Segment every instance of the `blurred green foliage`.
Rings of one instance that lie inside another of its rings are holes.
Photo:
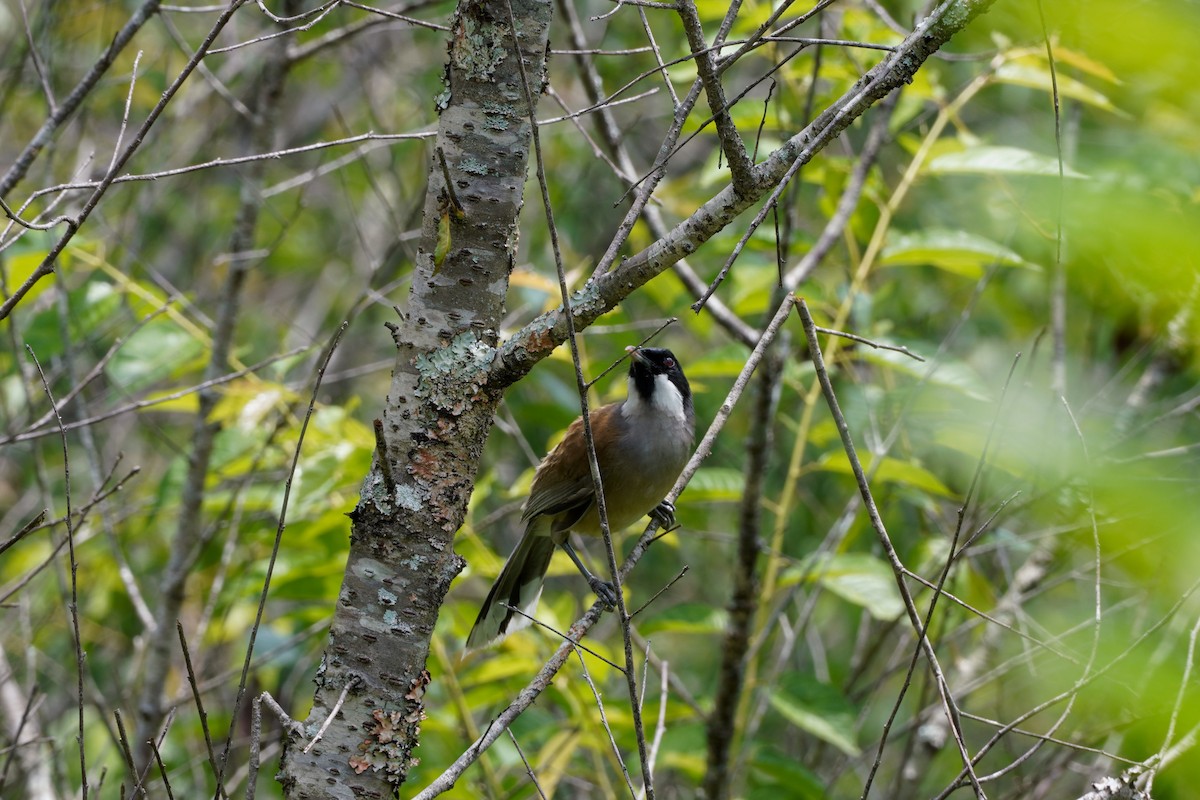
[[[949,574],[930,631],[961,707],[995,722],[963,720],[972,752],[1002,726],[1061,692],[1071,694],[1019,726],[1142,762],[1200,725],[1190,652],[1197,612],[1200,330],[1200,93],[1196,92],[1198,3],[1047,2],[1053,74],[1035,2],[999,2],[905,89],[888,126],[892,136],[839,246],[801,288],[819,323],[909,348],[929,361],[826,339],[838,391],[885,523],[907,568],[936,583],[957,525],[971,545]],[[37,354],[67,423],[91,775],[125,773],[112,712],[132,717],[147,638],[175,633],[148,629],[176,527],[197,403],[231,255],[227,251],[244,177],[239,165],[116,185],[45,279],[0,327],[0,544],[44,507],[53,521],[0,552],[0,642],[17,684],[33,697],[61,787],[78,786],[63,449],[28,348]],[[229,716],[319,355],[342,319],[353,321],[326,375],[305,437],[250,677],[252,693],[268,689],[296,718],[304,716],[344,562],[349,512],[373,457],[372,421],[385,401],[392,347],[382,324],[405,299],[430,153],[429,142],[373,140],[270,159],[255,242],[266,253],[249,275],[212,425],[219,426],[203,509],[208,535],[189,581],[184,622],[215,741],[234,727],[234,784],[245,779],[248,710]],[[759,605],[734,754],[739,798],[857,798],[915,645],[889,567],[861,510],[840,439],[815,386],[798,322],[792,331],[765,497]],[[458,654],[481,599],[518,535],[518,507],[539,457],[579,412],[572,365],[562,349],[507,394],[456,549],[468,562],[438,620],[414,790],[434,778],[525,685],[559,641],[536,627],[463,661]],[[656,663],[646,677],[645,717],[665,724],[658,757],[659,797],[691,797],[704,774],[705,721],[720,664],[744,466],[748,404],[739,408],[677,507],[682,528],[653,545],[626,588],[636,609],[687,566],[689,572],[636,620]],[[444,32],[387,21],[297,63],[285,91],[274,146],[289,148],[361,133],[432,131],[444,57]],[[624,764],[636,775],[636,748],[622,676],[599,658],[620,662],[620,632],[609,619],[512,730],[547,796],[615,798],[629,793],[594,699],[598,693]],[[145,28],[6,202],[17,208],[36,189],[96,176],[118,138],[135,53],[142,51],[129,120],[142,120],[211,22],[211,12],[170,12]],[[679,353],[696,390],[699,423],[711,421],[747,355],[668,273],[601,318],[582,338],[587,373],[594,376],[668,316],[681,317],[659,340]],[[717,296],[752,325],[768,314],[781,251],[792,266],[820,233],[854,167],[871,113],[798,174],[779,219],[754,235]],[[169,108],[127,169],[139,175],[241,156],[238,119],[262,58],[262,46],[216,55]],[[624,186],[573,125],[544,127],[543,144],[564,258],[574,284],[584,281],[622,217]],[[854,83],[881,51],[827,45],[798,54],[732,111],[760,159]],[[29,2],[30,33],[54,96],[62,98],[137,4]],[[952,742],[904,776],[919,730],[941,714],[926,670],[920,666],[883,758],[874,797],[933,797],[962,767]],[[19,12],[0,7],[0,165],[6,168],[48,113]],[[637,164],[650,164],[672,111],[650,51],[591,56],[608,90],[657,93],[613,110]],[[991,785],[998,797],[1074,797],[1127,764],[1053,743]],[[728,181],[710,125],[679,151],[656,197],[669,221],[686,217]],[[547,229],[531,195],[504,334],[558,303]],[[167,689],[179,706],[161,750],[177,797],[213,792],[187,676],[177,671]],[[529,797],[527,769],[505,737],[446,796]],[[892,45],[901,37],[868,3],[843,2],[819,18],[822,37]],[[568,561],[555,559],[539,618],[563,631],[590,603]],[[56,234],[8,228],[0,242],[5,297],[37,266]],[[641,16],[630,7],[585,25],[591,45],[611,52],[646,46]],[[1156,777],[1154,798],[1190,798],[1200,778],[1200,760],[1187,753]],[[760,81],[793,47],[782,41],[757,49],[724,76],[728,88]],[[714,276],[745,229],[735,223],[689,259],[701,276]],[[553,55],[550,84],[573,110],[587,106],[570,54]],[[343,6],[291,37],[299,48],[372,16]],[[648,24],[668,61],[687,55],[675,16],[647,9]],[[1010,734],[979,763],[981,776],[1011,765],[1033,740]],[[1060,263],[1066,286],[1064,352],[1054,353],[1050,307]],[[747,2],[729,38],[747,37],[775,7]],[[270,30],[250,3],[226,46]],[[595,386],[592,403],[620,399],[625,381],[615,373]],[[675,90],[686,93],[696,69],[689,60],[666,69]],[[1052,77],[1062,99],[1063,180],[1056,151]],[[710,37],[729,3],[697,3]],[[421,19],[443,26],[452,7],[414,4]],[[882,3],[904,25],[921,3]],[[54,193],[34,199],[26,216],[49,210]],[[258,796],[280,796],[265,768]],[[639,223],[627,251],[652,242]],[[908,581],[923,612],[932,593]],[[584,3],[583,20],[611,7]],[[544,96],[539,116],[560,113]]]

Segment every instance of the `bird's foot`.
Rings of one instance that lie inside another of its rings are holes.
[[[605,606],[606,610],[614,610],[617,606],[617,592],[615,586],[611,583],[600,579],[594,576],[589,576],[588,582],[591,589]]]
[[[656,522],[665,530],[670,530],[676,527],[677,523],[675,515],[675,506],[668,501],[664,500],[655,507],[650,513],[651,518]]]

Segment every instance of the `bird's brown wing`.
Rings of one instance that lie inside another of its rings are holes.
[[[569,513],[570,520],[562,520],[567,524],[557,526],[563,529],[578,520],[591,505],[594,499],[594,487],[588,461],[582,419],[576,419],[568,428],[561,442],[543,459],[532,482],[530,494],[521,519],[526,522],[539,515],[554,515]],[[604,441],[604,431],[615,410],[614,404],[591,412],[589,416],[595,441]],[[604,448],[598,445],[597,455],[603,474],[606,462]]]

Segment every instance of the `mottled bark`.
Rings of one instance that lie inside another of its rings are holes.
[[[429,676],[425,669],[430,639],[445,592],[463,564],[452,548],[453,535],[462,522],[501,387],[487,382],[518,239],[518,224],[530,147],[529,113],[518,70],[506,0],[461,3],[452,25],[446,93],[438,99],[441,115],[437,147],[443,152],[453,188],[448,191],[437,155],[432,158],[422,240],[407,311],[393,329],[397,352],[391,388],[382,420],[384,448],[363,484],[360,501],[352,516],[351,549],[306,731],[311,739],[352,677],[359,679],[332,724],[310,752],[302,752],[307,740],[295,735],[287,743],[280,779],[289,798],[389,797],[408,774],[423,714],[422,695]],[[521,54],[535,90],[543,80],[551,5],[541,0],[514,0]]]

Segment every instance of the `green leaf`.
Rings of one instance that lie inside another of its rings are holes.
[[[1055,44],[1052,49],[1054,58],[1061,64],[1065,64],[1094,77],[1112,84],[1121,84],[1122,82],[1112,70],[1104,64],[1077,51],[1070,48],[1064,47],[1060,44]]]
[[[794,673],[784,677],[780,686],[770,692],[769,701],[771,706],[791,724],[827,743],[849,756],[856,757],[861,753],[854,732],[856,713],[851,703],[833,687],[822,683],[810,676]]]
[[[119,310],[122,298],[113,285],[105,280],[90,280],[82,289],[71,292],[72,330],[78,337],[85,338],[94,334],[97,329],[106,324],[110,324],[115,313]]]
[[[929,385],[943,388],[975,401],[990,403],[995,399],[984,389],[978,374],[965,363],[957,361],[946,361],[939,364],[931,376],[926,377],[929,367],[928,363],[918,362],[898,352],[880,349],[860,348],[856,353],[856,357],[867,362],[888,368],[917,380],[925,380]]]
[[[647,621],[638,627],[644,636],[660,632],[681,633],[711,633],[723,631],[727,624],[728,616],[724,610],[707,604],[682,604],[653,614]]]
[[[188,371],[194,361],[202,356],[206,349],[205,345],[170,319],[161,318],[150,321],[129,338],[106,366],[106,373],[113,382],[127,392],[136,391],[166,378],[181,375]]]
[[[439,217],[437,228],[437,239],[434,252],[434,274],[437,274],[445,259],[451,247],[451,226],[450,215],[447,210]]]
[[[779,798],[781,789],[787,790],[785,796],[791,800],[825,800],[828,796],[823,785],[817,776],[794,758],[771,748],[766,748],[756,753],[751,762],[754,783],[765,784],[752,790],[748,797]]]
[[[981,145],[943,154],[932,159],[926,167],[926,172],[932,174],[977,174],[1059,176],[1058,161],[1054,158],[1020,148],[1006,146],[991,146]],[[1064,177],[1081,179],[1089,177],[1064,165],[1063,172]]]
[[[805,581],[810,582],[815,581],[834,594],[855,605],[864,608],[876,619],[890,621],[899,618],[904,612],[904,606],[890,566],[881,559],[865,553],[843,553],[834,555],[822,554],[808,557],[798,565],[785,571],[783,578],[785,582]]]
[[[897,232],[890,236],[881,254],[881,266],[930,265],[948,272],[972,278],[981,278],[985,267],[995,264],[1040,270],[1039,266],[1027,262],[1016,252],[984,237],[961,230],[930,229],[913,232]]]
[[[931,472],[915,463],[892,458],[885,458],[871,478],[872,483],[893,483],[905,485],[949,498],[958,497]],[[815,465],[816,469],[837,474],[852,475],[853,471],[844,451],[836,450],[822,455]],[[870,455],[864,455],[860,457],[865,474],[871,476],[872,462]]]
[[[1037,64],[1009,62],[1000,66],[995,73],[996,81],[1042,91],[1048,94],[1053,92],[1054,85],[1048,65],[1043,61]],[[1056,75],[1059,96],[1069,98],[1101,109],[1124,116],[1106,96],[1083,83],[1060,72]]]
[[[744,476],[741,471],[733,468],[710,467],[698,469],[688,486],[686,494],[688,501],[731,501],[740,499],[744,490]]]
[[[547,797],[553,796],[556,788],[563,778],[570,774],[570,766],[571,758],[580,747],[582,736],[577,728],[564,728],[553,733],[539,751],[537,760],[540,791]]]

